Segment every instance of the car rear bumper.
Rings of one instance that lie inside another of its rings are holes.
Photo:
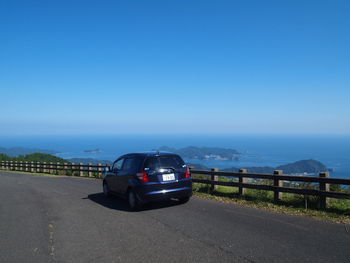
[[[164,184],[145,184],[139,187],[135,187],[136,193],[140,200],[144,202],[166,200],[172,198],[184,198],[192,196],[192,180],[183,180],[179,182],[168,183]]]

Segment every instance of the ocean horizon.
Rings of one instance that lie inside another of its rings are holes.
[[[27,135],[23,136],[15,135],[0,136],[0,147],[18,147],[37,148],[55,151],[57,156],[68,159],[71,158],[91,158],[112,161],[122,154],[133,152],[147,151],[157,149],[162,146],[167,146],[175,148],[181,148],[189,146],[206,147],[217,147],[235,149],[244,155],[238,161],[212,160],[186,160],[192,163],[204,164],[208,167],[213,167],[221,169],[235,167],[240,168],[256,166],[269,166],[273,167],[301,160],[313,159],[321,162],[329,168],[334,169],[330,176],[341,178],[350,178],[350,135],[39,135]],[[97,149],[101,150],[97,152],[85,152]]]

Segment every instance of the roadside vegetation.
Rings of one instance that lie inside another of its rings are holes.
[[[11,157],[5,154],[0,154],[0,161],[13,161],[32,162],[43,162],[50,163],[48,162],[59,163],[70,163],[70,162],[66,160],[55,156],[50,154],[38,153],[34,153],[32,154],[24,155],[20,155],[17,157]]]
[[[283,193],[281,201],[277,203],[274,202],[274,193],[270,191],[251,189],[245,189],[245,194],[241,196],[238,191],[238,187],[222,186],[217,186],[212,191],[210,185],[199,183],[193,183],[193,191],[194,195],[208,199],[212,199],[220,201],[239,205],[252,207],[288,214],[309,216],[330,221],[350,224],[350,200],[328,198],[327,209],[323,210],[320,210],[318,197],[287,193]],[[350,189],[343,188],[337,185],[331,187],[331,191],[345,192],[350,193]],[[256,184],[269,184],[268,180],[261,180]],[[207,179],[209,178],[205,176],[195,175],[194,178]],[[313,188],[317,186],[306,184],[301,187],[309,188]],[[224,177],[220,177],[219,181],[229,181],[230,179]]]

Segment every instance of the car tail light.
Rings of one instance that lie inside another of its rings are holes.
[[[185,177],[187,178],[190,178],[191,176],[189,168],[187,166],[186,171]]]
[[[149,182],[149,178],[147,173],[145,172],[147,171],[142,171],[138,173],[137,172],[137,176],[140,181],[145,182]]]

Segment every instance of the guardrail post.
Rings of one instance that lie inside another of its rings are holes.
[[[239,169],[239,173],[243,174],[240,176],[239,177],[239,183],[242,184],[247,183],[247,178],[242,176],[244,176],[244,174],[248,173],[247,169]],[[246,190],[243,186],[239,186],[239,195],[244,195],[246,194]]]
[[[321,209],[326,209],[329,201],[327,197],[322,195],[321,194],[319,201],[320,199],[320,201],[319,205]],[[319,190],[322,191],[330,191],[330,184],[322,182],[320,182],[319,185]],[[328,178],[329,176],[329,172],[321,172],[319,175],[320,178]]]
[[[63,166],[64,170],[63,168],[64,172],[64,175],[67,175],[67,170],[68,166],[67,168],[67,163],[64,163],[64,168]]]
[[[79,174],[81,177],[84,176],[83,171],[83,163],[80,163],[79,168]]]
[[[10,170],[14,169],[13,168],[13,161],[10,161]]]
[[[219,176],[218,176],[214,174],[212,174],[211,177],[211,185],[210,190],[212,191],[217,190],[218,186],[214,184],[214,182],[219,181]],[[217,168],[212,168],[211,170],[212,172],[216,172],[220,170]]]
[[[74,162],[72,162],[71,165],[71,175],[73,176],[76,174],[74,173],[75,167],[76,167]]]
[[[281,200],[282,198],[282,193],[277,190],[275,190],[274,193],[274,201],[277,202]],[[283,181],[278,179],[274,179],[274,186],[277,187],[283,187]],[[281,175],[283,174],[283,170],[275,170],[274,173],[274,175]]]
[[[26,171],[27,173],[28,169],[28,162],[26,160],[24,166],[25,166],[24,171]]]
[[[8,170],[9,164],[9,162],[7,160],[5,163],[5,169]]]
[[[59,172],[60,169],[61,171],[60,167],[61,169],[60,164],[59,162],[56,162],[55,168],[56,168],[55,174],[57,175],[61,174]]]
[[[43,170],[42,168],[43,173],[44,173],[48,172],[46,170],[47,167],[46,162],[43,162],[43,166],[42,164]]]
[[[1,169],[4,170],[5,168],[5,162],[3,161],[1,161]]]
[[[89,164],[88,169],[88,177],[93,177],[92,169],[91,165],[93,164],[89,163],[88,166]]]
[[[98,177],[101,178],[102,176],[102,164],[100,163],[98,163],[98,167],[99,165],[98,170]]]

